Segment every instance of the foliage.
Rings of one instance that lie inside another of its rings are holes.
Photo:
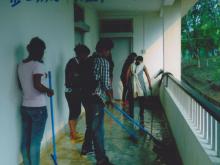
[[[213,55],[217,55],[220,49],[220,5],[218,1],[219,0],[198,0],[198,1],[188,13],[187,15],[182,18],[182,54],[184,59],[184,55],[189,54],[193,57],[199,58],[203,55],[205,54],[206,58]],[[190,53],[185,53],[188,52]]]

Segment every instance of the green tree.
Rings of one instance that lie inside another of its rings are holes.
[[[196,58],[198,61],[198,67],[200,67],[200,53],[199,53],[201,49],[205,50],[206,57],[207,61],[209,57],[213,54],[214,50],[219,50],[220,36],[220,8],[218,0],[199,0],[192,8],[188,13],[187,15],[183,17],[182,22],[182,46],[183,52],[187,49],[190,53],[192,57],[192,58]]]

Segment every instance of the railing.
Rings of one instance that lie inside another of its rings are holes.
[[[191,89],[188,85],[183,82],[180,82],[173,77],[174,76],[167,75],[165,79],[163,79],[163,83],[172,98],[177,104],[179,109],[190,127],[205,150],[209,156],[214,157],[220,158],[220,108],[215,105],[211,103],[200,94],[198,94],[195,90]]]

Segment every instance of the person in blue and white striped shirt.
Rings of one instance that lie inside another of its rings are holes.
[[[92,65],[91,70],[92,78],[95,83],[94,87],[91,91],[91,93],[86,92],[85,101],[87,105],[85,109],[86,111],[86,125],[87,125],[84,142],[82,147],[81,154],[85,155],[92,151],[92,144],[94,145],[95,157],[96,157],[97,165],[113,165],[109,161],[105,153],[104,144],[104,108],[107,97],[108,99],[108,103],[112,104],[112,88],[110,76],[110,67],[107,58],[111,53],[111,49],[113,48],[113,43],[111,39],[105,38],[99,40],[96,46],[96,51],[93,55]],[[89,83],[92,84],[91,80]]]

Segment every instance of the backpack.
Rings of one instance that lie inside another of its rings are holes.
[[[68,89],[69,88],[75,89],[80,88],[80,67],[79,63],[76,58],[75,56],[74,58],[70,59],[66,65],[65,70],[65,85]]]
[[[82,66],[81,71],[81,83],[83,92],[87,95],[89,95],[93,93],[94,93],[95,89],[98,87],[99,81],[97,80],[95,80],[94,71],[94,66],[95,62],[94,64],[96,58],[98,57],[94,55],[93,55],[91,56],[90,56],[82,63],[81,68]]]

